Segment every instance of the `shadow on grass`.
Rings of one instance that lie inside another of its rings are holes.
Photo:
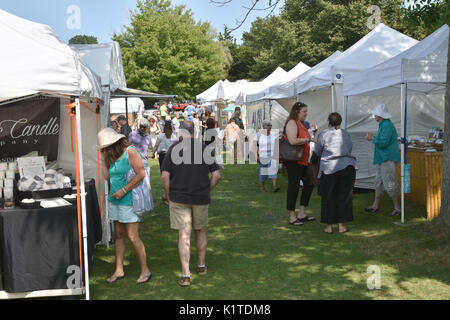
[[[140,226],[140,235],[146,246],[149,264],[154,276],[148,284],[137,286],[135,281],[139,275],[139,266],[131,247],[127,247],[125,271],[127,275],[125,279],[111,285],[106,284],[105,280],[114,270],[114,248],[97,248],[93,270],[92,293],[94,299],[196,299],[200,300],[271,299],[449,299],[449,234],[445,230],[438,232],[424,217],[424,207],[408,203],[406,207],[408,228],[394,225],[389,213],[392,205],[387,197],[382,199],[380,213],[375,215],[362,214],[362,209],[373,200],[372,192],[356,192],[354,196],[354,221],[348,224],[351,231],[345,234],[334,233],[330,235],[322,232],[324,225],[320,224],[320,199],[314,191],[307,213],[316,217],[317,221],[299,227],[288,225],[288,214],[285,209],[287,178],[279,175],[280,192],[260,193],[256,165],[225,166],[222,172],[223,179],[212,193],[212,201],[209,214],[207,260],[208,274],[202,277],[195,274],[196,259],[195,236],[191,241],[191,259],[192,285],[188,288],[180,288],[176,283],[180,273],[177,245],[178,233],[170,229],[168,207],[160,203],[162,192],[158,166],[151,167],[153,194],[156,206],[154,212],[144,218]],[[367,289],[367,281],[372,274],[367,273],[367,268],[373,264],[380,268],[381,290],[371,290]]]

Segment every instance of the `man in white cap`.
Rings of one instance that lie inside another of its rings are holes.
[[[379,104],[371,113],[379,124],[379,128],[375,137],[372,133],[368,133],[365,138],[369,141],[372,141],[374,145],[374,159],[373,164],[377,167],[377,172],[375,182],[375,199],[372,205],[363,211],[373,213],[378,212],[381,195],[386,191],[393,201],[394,209],[391,213],[391,216],[399,215],[401,211],[397,195],[398,187],[396,169],[396,163],[400,161],[400,154],[398,144],[398,136],[394,125],[390,120],[391,116],[385,104]]]

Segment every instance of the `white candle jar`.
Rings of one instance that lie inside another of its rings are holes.
[[[5,189],[7,188],[11,188],[11,190],[14,186],[14,180],[12,179],[5,179],[4,181],[4,185]]]
[[[14,179],[15,177],[15,171],[8,170],[7,172],[6,170],[6,178],[9,179]]]

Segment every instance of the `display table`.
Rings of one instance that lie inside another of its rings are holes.
[[[427,219],[430,220],[438,216],[440,211],[441,201],[442,173],[442,152],[425,152],[425,149],[413,148],[408,148],[407,157],[407,163],[411,164],[410,181],[411,192],[405,194],[405,200],[424,205],[425,205],[427,210]],[[401,189],[400,164],[398,164],[398,170],[399,192]]]
[[[60,289],[68,289],[67,280],[73,273],[67,273],[68,267],[72,265],[80,266],[77,209],[76,205],[53,208],[23,209],[19,208],[4,210],[0,210],[0,291],[11,292],[26,292],[39,290]],[[86,191],[86,210],[88,239],[88,257],[91,265],[95,246],[102,238],[101,219],[94,179],[85,183]]]

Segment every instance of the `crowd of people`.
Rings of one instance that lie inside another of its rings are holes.
[[[205,107],[190,105],[184,110],[184,120],[180,121],[178,113],[170,117],[173,108],[171,104],[161,106],[158,113],[148,119],[140,119],[138,129],[130,131],[128,124],[123,124],[125,117],[121,116],[111,123],[111,128],[103,129],[98,135],[103,163],[103,177],[110,182],[109,211],[116,230],[116,270],[107,281],[111,283],[124,277],[123,263],[125,235],[130,239],[141,266],[141,273],[136,283],[144,283],[150,280],[151,274],[146,262],[145,247],[139,238],[138,225],[141,217],[134,213],[131,192],[145,176],[145,170],[148,166],[148,154],[151,149],[151,158],[158,158],[164,194],[161,200],[170,207],[170,227],[178,231],[178,248],[182,274],[178,282],[182,286],[190,286],[190,244],[191,230],[195,231],[198,256],[197,274],[207,274],[206,259],[208,213],[210,201],[210,192],[217,184],[221,177],[220,171],[223,167],[217,161],[209,162],[202,156],[199,163],[194,151],[201,150],[203,156],[205,149],[222,140],[217,129],[218,125],[214,113],[208,112]],[[262,128],[252,139],[258,165],[260,192],[267,192],[265,182],[272,179],[272,192],[279,192],[278,173],[281,161],[287,172],[286,208],[288,212],[290,225],[298,227],[317,220],[313,217],[305,213],[315,186],[321,199],[320,222],[325,225],[323,232],[333,234],[333,226],[338,224],[338,233],[345,233],[351,230],[344,225],[353,221],[353,192],[356,176],[356,159],[352,154],[352,142],[349,133],[341,127],[342,117],[335,111],[328,115],[328,127],[318,133],[317,125],[310,125],[307,120],[309,106],[297,101],[292,107],[281,136],[273,132],[271,120],[263,120]],[[391,197],[394,205],[392,216],[400,214],[397,192],[396,164],[400,159],[397,134],[386,106],[381,103],[371,112],[379,127],[377,134],[367,133],[366,140],[374,144],[374,164],[377,168],[374,203],[363,211],[370,213],[378,213],[380,197],[385,191]],[[237,106],[224,131],[225,144],[232,157],[239,156],[239,144],[245,142],[247,138],[240,108]],[[278,159],[275,149],[280,138],[286,140],[290,146],[303,149],[301,156],[296,160]],[[125,177],[130,168],[137,174],[130,182]],[[182,149],[183,161],[177,161],[178,147]],[[301,188],[297,214],[297,202]]]

